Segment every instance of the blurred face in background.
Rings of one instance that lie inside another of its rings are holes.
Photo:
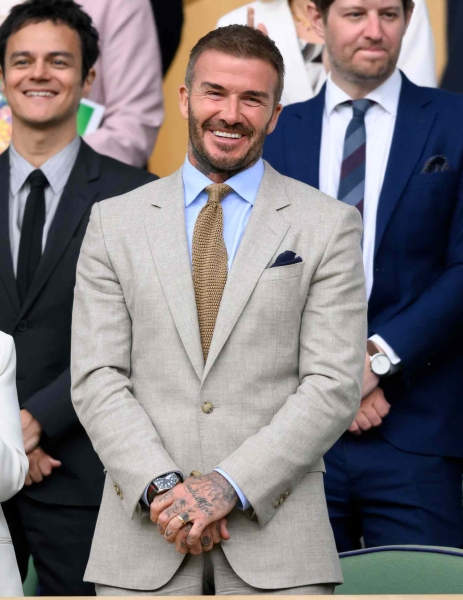
[[[6,46],[4,84],[4,92],[13,114],[13,134],[16,127],[22,125],[33,129],[44,130],[55,126],[75,128],[76,115],[81,98],[89,93],[94,76],[94,70],[90,71],[86,79],[82,83],[82,51],[79,37],[76,31],[63,24],[54,24],[51,20],[27,25],[11,35]]]
[[[272,65],[260,59],[239,58],[214,50],[206,50],[199,57],[194,68],[194,77],[189,91],[185,85],[180,88],[180,102],[182,115],[189,120],[189,161],[206,175],[223,174],[219,179],[224,180],[254,164],[261,155],[266,135],[274,131],[282,106],[276,102],[275,95],[278,83],[278,76]]]
[[[313,23],[317,31],[325,40],[331,66],[333,82],[338,83],[344,81],[361,86],[376,87],[388,78],[396,68],[401,48],[402,40],[411,18],[413,7],[405,13],[402,0],[335,0],[324,15],[314,8],[312,12]]]

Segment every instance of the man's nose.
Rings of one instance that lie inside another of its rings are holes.
[[[367,18],[364,34],[367,38],[377,41],[381,40],[383,36],[381,20],[379,15],[375,13],[370,13]]]
[[[226,121],[230,125],[234,124],[240,121],[240,114],[239,103],[238,99],[232,98],[228,98],[227,101],[223,107],[222,112],[222,119]]]
[[[49,79],[49,75],[48,68],[44,60],[38,60],[34,63],[31,74],[31,78],[35,80],[44,80]]]

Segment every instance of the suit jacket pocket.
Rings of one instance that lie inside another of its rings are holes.
[[[258,283],[300,277],[302,276],[304,267],[304,262],[299,262],[293,264],[265,269],[258,281]]]

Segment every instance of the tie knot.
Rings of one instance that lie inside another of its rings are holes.
[[[29,175],[28,180],[30,184],[31,188],[40,188],[44,189],[45,187],[48,183],[48,181],[46,177],[41,170],[37,169],[36,169]]]
[[[352,101],[353,111],[353,117],[359,117],[364,118],[366,113],[372,105],[374,103],[370,100],[366,99],[356,100]]]
[[[205,189],[208,194],[209,198],[208,199],[208,203],[220,203],[227,195],[233,191],[231,187],[224,183],[220,184],[212,184],[206,187]]]

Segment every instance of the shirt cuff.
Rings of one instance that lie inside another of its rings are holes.
[[[149,487],[154,480],[152,480],[146,487],[141,499],[149,508],[150,504],[148,500],[148,491]],[[183,482],[183,474],[180,472],[174,471],[181,479]],[[168,474],[169,473],[165,473],[163,474],[156,477],[156,478],[164,476]]]
[[[250,503],[239,487],[232,478],[227,475],[223,470],[219,468],[215,468],[214,470],[223,476],[233,487],[238,494],[239,500],[236,507],[241,510],[247,510],[251,506]]]
[[[394,370],[398,370],[397,367],[399,367],[401,360],[400,358],[381,336],[375,334],[369,338],[369,340],[381,347],[390,360],[392,364],[397,368]]]

